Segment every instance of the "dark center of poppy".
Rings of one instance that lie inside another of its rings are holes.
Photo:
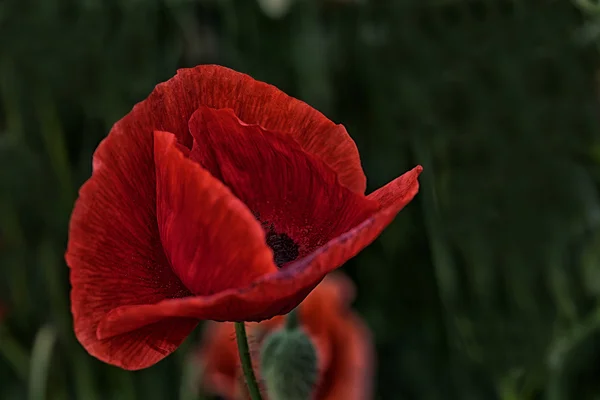
[[[274,256],[274,261],[278,268],[287,263],[295,260],[299,255],[299,246],[294,241],[294,240],[284,233],[278,233],[274,231],[272,227],[266,230],[266,244],[273,250]]]
[[[278,268],[280,268],[287,263],[296,260],[299,255],[299,246],[291,237],[284,233],[278,233],[273,225],[273,224],[263,221],[257,212],[253,212],[254,216],[260,223],[266,234],[266,244],[272,249],[274,262]]]

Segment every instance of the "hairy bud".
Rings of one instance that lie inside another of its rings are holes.
[[[270,400],[310,400],[318,377],[317,358],[315,347],[306,333],[294,323],[288,323],[286,327],[273,333],[265,339],[261,352],[261,372],[267,393]],[[297,316],[293,313],[288,317],[297,322]]]

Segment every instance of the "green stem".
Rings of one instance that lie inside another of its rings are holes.
[[[286,317],[285,328],[290,331],[298,328],[300,323],[298,314],[298,310],[297,308],[288,313]]]
[[[253,369],[244,322],[235,322],[235,327],[236,337],[240,359],[248,390],[251,399],[254,400],[263,400],[262,399],[258,385]]]

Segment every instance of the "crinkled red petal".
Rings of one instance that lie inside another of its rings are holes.
[[[196,296],[177,299],[164,300],[154,304],[125,306],[112,310],[102,321],[98,327],[98,337],[106,338],[132,331],[167,318],[175,317],[205,319],[220,321],[264,320],[276,315],[284,314],[296,307],[323,278],[328,273],[339,267],[373,241],[394,218],[397,214],[418,192],[418,176],[423,168],[419,166],[400,177],[396,185],[408,188],[393,204],[379,211],[357,226],[332,240],[306,257],[263,277],[244,289],[230,289],[211,296]]]
[[[232,191],[256,216],[272,234],[286,234],[298,245],[291,257],[287,255],[287,262],[306,256],[317,248],[350,229],[373,214],[378,208],[377,203],[353,192],[338,183],[336,174],[321,160],[307,153],[288,135],[266,130],[257,125],[243,124],[230,109],[217,110],[201,106],[193,115],[189,125],[194,141],[190,158],[198,162],[229,187]]]
[[[173,318],[167,326],[146,326],[134,332],[104,340],[98,338],[96,332],[100,321],[111,310],[117,307],[138,304],[154,304],[163,300],[191,295],[173,272],[164,254],[156,221],[155,178],[152,141],[147,140],[146,133],[131,129],[131,125],[118,123],[94,154],[93,175],[82,187],[71,218],[66,261],[70,268],[72,311],[76,336],[88,352],[103,361],[128,369],[137,369],[152,365],[174,350],[195,326],[197,321],[184,318]]]
[[[373,385],[375,362],[375,352],[373,346],[371,333],[363,321],[353,314],[337,315],[337,321],[333,324],[330,339],[334,348],[330,367],[331,375],[324,380],[318,398],[322,400],[368,400],[373,398]]]
[[[231,108],[242,121],[251,124],[258,124],[267,129],[282,132],[294,138],[305,151],[321,159],[335,171],[341,184],[355,192],[363,194],[366,186],[366,179],[363,173],[357,148],[343,126],[334,124],[322,114],[305,103],[287,95],[272,85],[257,81],[249,76],[224,67],[212,65],[204,65],[189,69],[180,69],[176,76],[166,82],[159,84],[147,99],[138,104],[125,119],[150,135],[156,129],[175,133],[180,142],[191,148],[192,138],[188,132],[188,121],[195,110],[202,106],[219,109],[224,108]]]
[[[182,282],[195,295],[208,295],[229,289],[246,287],[263,275],[276,271],[271,250],[266,246],[264,232],[248,208],[220,182],[198,164],[185,157],[177,147],[175,137],[170,133],[156,131],[155,136],[155,151],[157,206],[157,219],[163,247],[173,269]]]
[[[354,287],[351,281],[344,275],[334,273],[327,276],[307,298],[300,308],[303,322],[308,330],[326,331],[318,335],[329,343],[329,360],[328,368],[320,381],[315,398],[322,400],[367,400],[373,397],[372,387],[375,355],[370,331],[361,319],[349,309],[354,293]],[[327,303],[327,307],[322,306]]]
[[[405,178],[407,174],[404,174],[368,195],[367,198],[376,202],[379,204],[380,209],[385,209],[389,207],[393,207],[398,204],[402,204],[407,198],[412,198],[414,196],[412,193],[414,189],[411,182]],[[418,175],[422,172],[423,168],[419,165],[410,172]]]
[[[205,324],[202,343],[199,353],[202,375],[201,383],[204,391],[221,396],[226,399],[235,399],[239,389],[239,378],[240,361],[236,344],[234,325],[229,323],[217,323],[212,321]]]

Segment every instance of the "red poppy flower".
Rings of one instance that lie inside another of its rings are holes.
[[[317,351],[319,377],[313,399],[318,400],[367,400],[372,398],[373,361],[374,355],[370,332],[360,318],[350,310],[349,305],[354,297],[354,287],[351,281],[341,274],[334,273],[325,278],[301,304],[299,308],[299,316],[303,327],[313,342]],[[248,398],[238,356],[233,323],[210,322],[206,326],[203,339],[198,355],[200,360],[202,374],[201,385],[209,393],[221,396],[226,400],[242,400]],[[252,354],[258,354],[262,339],[270,332],[282,326],[285,318],[277,317],[270,320],[248,325]]]
[[[106,362],[131,370],[150,366],[174,351],[200,320],[235,321],[258,321],[291,311],[329,273],[369,245],[417,193],[419,166],[368,196],[364,196],[365,180],[356,146],[342,126],[335,124],[306,104],[246,75],[216,65],[180,70],[174,78],[157,86],[151,94],[115,125],[94,153],[92,177],[82,186],[72,215],[66,260],[70,268],[72,311],[76,336],[89,353]]]

